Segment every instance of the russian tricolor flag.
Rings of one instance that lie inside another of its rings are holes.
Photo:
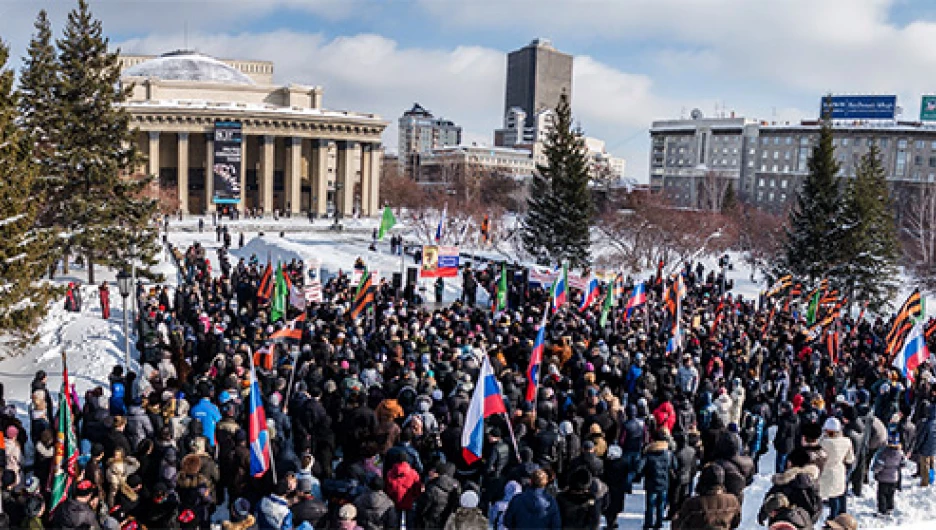
[[[444,234],[447,210],[447,203],[443,208],[439,222],[437,228],[435,235],[435,241],[437,244],[441,242]]]
[[[270,442],[265,412],[258,383],[253,368],[250,372],[250,385],[248,431],[248,438],[250,450],[250,471],[252,476],[259,477],[265,474],[270,467],[271,458],[270,447]]]
[[[897,368],[911,384],[914,382],[914,373],[918,366],[924,362],[929,356],[929,352],[923,331],[923,327],[922,323],[918,322],[913,327],[907,337],[903,349],[894,357],[893,366]]]
[[[646,296],[645,284],[643,282],[639,282],[634,287],[626,306],[625,320],[629,319],[634,309],[642,305],[646,304],[647,299]]]
[[[596,277],[592,276],[588,283],[578,310],[583,313],[597,298],[599,294],[599,283]]]
[[[560,273],[554,282],[553,282],[551,299],[552,303],[551,309],[552,313],[556,313],[563,305],[567,303],[568,292],[567,281],[567,269],[564,264]]]
[[[538,385],[540,367],[544,357],[546,320],[546,315],[544,315],[535,340],[528,368],[526,374],[527,380],[526,401],[530,402],[534,401]]]
[[[485,353],[483,360],[477,384],[469,406],[462,435],[463,457],[468,466],[481,459],[484,439],[484,419],[496,414],[506,414],[506,410],[496,378],[487,355]]]

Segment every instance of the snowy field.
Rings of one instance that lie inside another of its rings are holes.
[[[56,302],[39,330],[39,342],[20,351],[5,351],[0,362],[0,379],[5,384],[7,402],[14,406],[25,421],[30,382],[36,371],[42,369],[49,373],[49,389],[56,395],[61,383],[61,351],[68,352],[70,374],[82,398],[85,390],[98,386],[107,387],[107,376],[115,364],[123,364],[124,344],[122,304],[114,281],[115,271],[97,269],[98,281],[107,280],[111,283],[111,318],[103,321],[96,286],[83,286],[84,304],[81,313],[67,313],[60,302]],[[307,220],[294,218],[275,224],[271,220],[258,222],[246,220],[230,224],[234,259],[255,254],[262,263],[268,256],[285,261],[295,258],[320,263],[322,274],[325,278],[351,268],[356,258],[360,257],[383,277],[389,278],[393,272],[401,270],[401,258],[389,253],[389,244],[381,241],[376,252],[368,251],[375,220],[345,220],[346,229],[340,233],[328,230],[324,220],[310,227]],[[866,489],[863,498],[848,498],[848,508],[859,520],[860,528],[890,528],[913,529],[936,528],[936,489],[920,489],[919,480],[910,478],[911,468],[905,470],[905,489],[897,494],[897,510],[890,519],[875,517],[874,485]],[[770,482],[774,456],[772,450],[760,460],[762,472],[745,491],[742,529],[757,528],[756,515]],[[197,219],[170,222],[169,241],[183,249],[198,240],[207,248],[212,263],[216,263],[215,250],[220,247],[208,217],[204,233],[197,233]],[[750,271],[734,256],[734,270],[728,270],[728,278],[735,280],[735,292],[754,299],[764,287],[761,278],[750,281]],[[643,525],[644,493],[638,488],[634,495],[628,495],[624,511],[618,518],[619,528],[638,529]],[[448,280],[444,300],[450,303],[460,295],[460,281]],[[171,285],[177,278],[172,263],[164,257],[157,270],[165,274]],[[63,283],[75,278],[86,282],[86,271],[73,267],[70,275],[57,279]],[[237,249],[239,230],[245,231],[245,248]],[[405,266],[413,265],[412,257],[402,259]],[[714,260],[706,266],[715,267]]]

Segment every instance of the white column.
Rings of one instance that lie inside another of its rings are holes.
[[[263,209],[265,215],[271,215],[274,209],[273,200],[274,169],[275,161],[274,155],[275,141],[274,137],[270,135],[263,135],[262,140],[261,165],[261,182],[259,183],[260,193],[260,204]]]
[[[205,133],[205,177],[205,198],[206,210],[208,213],[215,211],[215,206],[213,203],[213,189],[214,181],[213,177],[214,173],[213,169],[214,163],[214,133]]]
[[[160,136],[160,132],[156,131],[148,131],[148,151],[147,172],[153,180],[149,186],[150,194],[159,200],[161,193],[159,182],[160,164],[160,146],[159,142]]]
[[[178,170],[178,189],[180,210],[186,214],[190,213],[188,204],[189,180],[189,134],[181,131],[178,135],[178,162],[177,166]]]
[[[373,214],[370,210],[370,197],[371,191],[369,183],[372,177],[371,172],[371,156],[372,144],[366,143],[361,144],[361,155],[360,159],[361,173],[361,216],[370,216]]]
[[[329,141],[322,139],[313,139],[311,176],[313,200],[311,204],[314,212],[319,216],[327,214],[328,174],[328,149]]]
[[[285,170],[285,176],[286,208],[292,213],[299,213],[301,206],[301,181],[302,177],[301,173],[302,153],[302,138],[294,137],[287,139],[289,146],[289,158]]]
[[[342,141],[338,143],[338,152],[336,184],[336,206],[343,217],[353,214],[353,203],[356,167],[352,160],[353,152],[357,147],[357,143],[346,141]],[[340,191],[338,188],[340,184]]]
[[[383,150],[379,143],[371,144],[370,155],[370,178],[366,185],[370,188],[369,199],[370,203],[369,205],[370,211],[369,215],[375,216],[380,214],[381,207],[379,197],[380,182],[382,163]]]

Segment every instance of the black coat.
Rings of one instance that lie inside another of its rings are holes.
[[[818,521],[823,509],[823,504],[818,489],[819,469],[813,465],[808,465],[802,468],[789,468],[783,473],[777,474],[772,477],[772,486],[765,496],[766,498],[775,493],[783,493],[787,498],[792,506],[798,506],[806,511],[814,523]],[[762,511],[758,520],[765,520],[767,515]]]
[[[459,506],[459,499],[461,492],[460,484],[453,478],[446,475],[442,475],[426,483],[425,492],[416,500],[415,511],[415,520],[414,529],[431,529],[443,527],[448,518]]]
[[[776,434],[774,440],[774,447],[778,453],[788,454],[792,452],[796,445],[797,440],[799,436],[799,417],[794,414],[784,414],[778,418]]]
[[[557,498],[563,528],[569,528],[595,530],[599,528],[601,515],[600,504],[592,493],[588,491],[570,491],[561,492]]]

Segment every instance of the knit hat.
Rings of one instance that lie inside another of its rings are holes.
[[[339,511],[338,514],[339,519],[343,521],[351,521],[356,519],[357,514],[357,510],[354,505],[349,503],[342,506]]]
[[[617,444],[613,444],[608,446],[606,454],[607,459],[611,460],[615,460],[621,458],[623,454],[622,448]]]
[[[825,422],[823,426],[823,430],[833,432],[841,432],[841,421],[834,417],[829,417]]]
[[[18,430],[16,426],[14,425],[10,425],[5,429],[5,434],[6,438],[10,439],[14,439],[16,438],[18,434]]]
[[[232,511],[234,515],[240,518],[245,518],[250,512],[250,503],[247,499],[243,498],[237,498],[233,504]]]
[[[89,480],[86,479],[79,482],[76,487],[76,497],[82,497],[97,494],[98,490],[97,486]]]
[[[798,530],[796,526],[786,521],[777,521],[770,526],[768,530]]]
[[[297,490],[303,493],[311,493],[312,489],[312,479],[306,476],[304,476],[297,481]]]
[[[472,490],[467,491],[463,492],[460,498],[460,506],[466,508],[477,508],[479,504],[479,498],[478,493]]]

